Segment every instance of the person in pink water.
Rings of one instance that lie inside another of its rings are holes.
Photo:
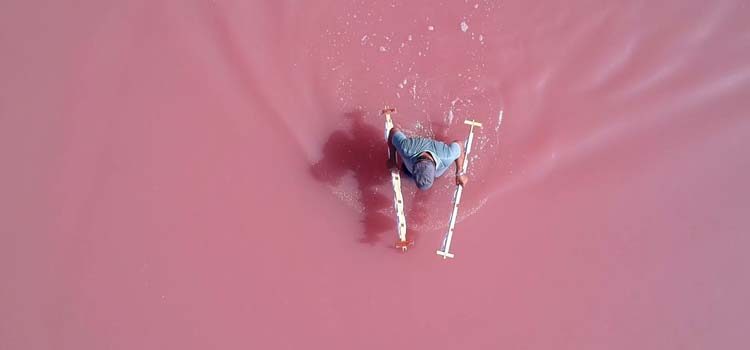
[[[426,190],[432,187],[435,178],[443,175],[453,162],[456,166],[456,185],[465,185],[468,181],[466,174],[462,171],[465,155],[463,148],[457,140],[448,144],[428,138],[407,137],[399,128],[395,127],[390,130],[388,141],[389,151],[390,156],[387,162],[388,169],[394,169],[398,167],[397,160],[393,156],[397,151],[402,161],[402,169],[408,177],[412,178],[420,190]]]

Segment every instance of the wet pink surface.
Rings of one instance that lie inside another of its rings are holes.
[[[0,5],[0,280],[0,349],[743,349],[750,346],[748,247],[750,96],[750,9],[744,1],[497,1],[310,1],[209,1],[47,2],[6,2]],[[400,109],[394,118],[409,134],[449,139],[466,137],[463,119],[476,119],[486,126],[478,132],[450,262],[435,256],[450,215],[451,178],[438,180],[433,191],[417,194],[413,184],[404,184],[407,218],[416,246],[405,255],[391,248],[396,235],[387,176],[380,109],[387,104]]]

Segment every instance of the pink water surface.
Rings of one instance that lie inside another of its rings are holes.
[[[4,1],[0,7],[0,349],[747,349],[750,345],[750,199],[750,63],[750,8],[746,1],[556,1],[222,1],[149,1]],[[417,193],[413,184],[404,182],[407,221],[416,245],[405,254],[392,248],[396,236],[380,110],[385,105],[397,107],[396,122],[410,134],[450,140],[467,136],[464,118],[481,121],[452,248],[457,258],[445,261],[436,256],[451,210],[452,178],[439,179],[431,191]]]

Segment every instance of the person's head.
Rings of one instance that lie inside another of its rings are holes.
[[[431,159],[427,158],[420,158],[413,166],[413,174],[415,181],[417,185],[420,190],[425,190],[429,189],[432,185],[434,180],[436,170],[435,165]]]

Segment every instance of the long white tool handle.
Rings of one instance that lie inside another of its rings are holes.
[[[398,169],[390,171],[394,195],[394,207],[397,217],[397,229],[400,242],[406,242],[406,221],[403,208],[403,198],[401,189],[400,175]],[[385,139],[388,143],[391,129],[393,128],[393,123],[389,113],[385,113]],[[390,145],[388,145],[388,156],[397,159],[398,153],[391,155],[390,152]]]
[[[455,225],[460,201],[463,189],[463,185],[458,185],[454,194],[454,204],[450,219],[448,232],[445,236],[441,246],[441,249],[436,251],[437,254],[443,256],[444,259],[449,258],[453,258],[454,254],[450,253],[450,246]],[[471,146],[473,139],[473,129],[475,124],[481,127],[481,124],[473,122],[469,123],[466,123],[471,125],[469,136],[465,144],[465,151],[462,172],[467,172],[469,160],[469,155],[471,151]]]

